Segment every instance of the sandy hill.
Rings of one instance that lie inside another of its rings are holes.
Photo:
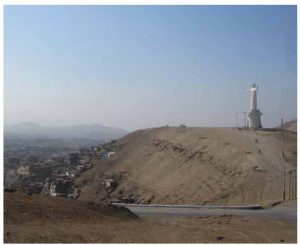
[[[296,119],[289,121],[283,124],[285,125],[283,126],[285,130],[294,131],[292,132],[297,132],[297,119]]]
[[[265,204],[282,199],[283,173],[284,165],[287,170],[296,168],[297,149],[296,144],[297,134],[285,132],[285,158],[282,157],[282,142],[280,132],[267,131],[241,130],[234,128],[168,128],[164,127],[137,131],[126,136],[116,142],[116,153],[110,160],[97,160],[97,166],[82,175],[78,181],[82,188],[80,199],[99,202],[120,198],[124,196],[132,196],[136,202],[174,204]],[[119,186],[108,195],[104,192],[103,179],[117,177]]]
[[[28,195],[24,193],[15,192],[13,193],[5,193],[4,198],[4,210],[5,240],[7,242],[36,243],[49,242],[53,243],[90,241],[82,239],[83,228],[82,224],[88,224],[93,227],[96,224],[102,228],[111,224],[135,220],[136,216],[126,209],[122,208],[118,208],[100,205],[89,204],[64,198],[55,198],[47,196],[37,195]],[[76,227],[69,233],[71,224]]]
[[[113,207],[107,206],[90,204],[65,198],[54,198],[42,195],[29,195],[19,192],[13,193],[5,193],[4,200],[4,205],[5,223],[19,223],[36,222],[37,220],[40,222],[69,222],[74,219],[78,220],[103,221],[115,221],[124,218],[132,218],[136,217],[126,209],[121,209]]]

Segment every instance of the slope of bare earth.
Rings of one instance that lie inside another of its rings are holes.
[[[268,242],[277,243],[281,242],[296,243],[296,224],[292,224],[277,220],[268,220],[251,217],[225,216],[217,217],[195,218],[151,218],[143,219],[134,217],[129,213],[108,207],[101,207],[93,206],[76,201],[59,198],[53,198],[45,196],[30,196],[18,193],[5,193],[4,200],[4,239],[5,243],[135,243],[139,242],[152,243],[180,243],[185,242],[189,243],[220,242],[225,242],[229,243],[238,242],[253,242],[261,243]]]
[[[287,171],[296,168],[297,156],[297,134],[290,132],[284,133],[284,159],[282,155],[282,138],[280,132],[257,130],[242,130],[235,128],[179,128],[163,127],[136,131],[115,142],[116,154],[108,160],[95,160],[96,166],[82,175],[77,181],[81,188],[80,200],[100,202],[123,198],[121,197],[131,195],[136,202],[170,204],[222,204],[227,205],[268,204],[282,199],[283,173],[284,166]],[[117,188],[107,193],[103,184],[103,179],[112,177],[118,180]]]
[[[294,131],[292,132],[297,132],[297,119],[296,119],[289,121],[285,123],[284,124],[283,126],[285,130]]]

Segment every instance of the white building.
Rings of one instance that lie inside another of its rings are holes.
[[[49,190],[50,197],[51,196],[56,197],[57,196],[56,189],[56,185],[52,183],[51,184]]]
[[[18,175],[29,176],[29,166],[24,166],[22,163],[21,166],[18,167],[16,171]]]
[[[113,155],[116,153],[114,152],[109,152],[107,153],[108,159]]]
[[[254,83],[250,89],[247,90],[250,92],[250,110],[248,114],[247,127],[252,128],[262,128],[261,120],[261,116],[262,114],[257,108],[257,94],[258,86]]]
[[[115,152],[103,152],[105,153],[101,153],[100,156],[101,159],[106,159],[106,160],[110,158],[111,156],[115,154]]]

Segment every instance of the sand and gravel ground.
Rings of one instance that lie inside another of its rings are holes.
[[[217,242],[236,243],[278,243],[282,242],[291,243],[296,243],[297,239],[296,225],[294,225],[280,221],[252,218],[232,216],[225,216],[223,217],[189,218],[148,218],[126,221],[112,221],[103,223],[93,222],[86,220],[75,220],[61,223],[51,222],[47,223],[31,222],[20,224],[5,224],[5,242],[20,243],[123,243],[213,243]]]
[[[220,242],[233,243],[237,242],[250,243],[278,243],[282,242],[293,243],[297,242],[297,234],[296,225],[278,220],[269,220],[251,217],[242,217],[227,215],[219,217],[191,218],[138,218],[125,211],[115,209],[108,207],[102,207],[92,206],[76,201],[58,198],[53,198],[42,196],[30,196],[18,193],[5,193],[4,220],[4,238],[6,243],[206,243],[213,243]]]

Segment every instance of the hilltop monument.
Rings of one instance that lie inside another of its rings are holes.
[[[261,117],[262,113],[257,108],[257,94],[258,86],[254,83],[250,89],[247,90],[250,92],[250,110],[248,114],[247,127],[250,128],[262,128],[261,119]]]

